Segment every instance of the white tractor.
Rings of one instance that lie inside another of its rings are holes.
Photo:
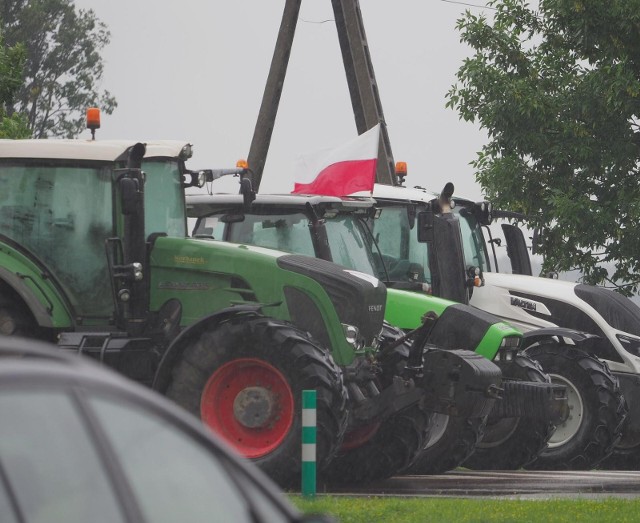
[[[449,184],[440,195],[423,189],[377,185],[373,195],[383,210],[374,224],[374,232],[392,273],[394,268],[423,266],[423,272],[412,270],[395,276],[407,279],[422,278],[421,285],[436,295],[465,302],[504,319],[525,333],[526,352],[533,359],[537,360],[554,381],[567,386],[571,412],[569,417],[554,433],[545,452],[529,468],[554,469],[579,469],[593,467],[637,469],[640,464],[640,309],[633,301],[610,290],[595,286],[533,276],[524,235],[518,227],[506,223],[502,225],[508,254],[515,274],[498,273],[495,248],[503,239],[494,238],[489,226],[498,216],[510,217],[511,213],[494,213],[487,202],[476,203],[466,199],[452,198],[453,186]],[[613,425],[625,416],[612,417],[611,410],[627,410],[628,414],[621,428]],[[613,449],[606,449],[618,429],[621,434]],[[625,404],[619,405],[615,396],[622,392]],[[574,455],[567,460],[571,447]]]

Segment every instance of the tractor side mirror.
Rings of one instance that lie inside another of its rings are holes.
[[[543,243],[543,232],[541,228],[536,227],[533,231],[532,243],[531,250],[532,254],[540,254]]]
[[[246,211],[251,207],[252,202],[256,199],[256,194],[252,187],[251,179],[247,178],[242,178],[240,181],[240,193],[243,197],[243,204]]]
[[[138,209],[137,200],[138,202],[138,182],[135,178],[124,177],[119,180],[119,184],[121,197],[121,203],[122,213],[125,215],[135,214]]]
[[[417,230],[418,241],[422,243],[428,243],[433,242],[434,238],[433,221],[433,214],[430,210],[428,211],[422,211],[417,214],[418,232]]]

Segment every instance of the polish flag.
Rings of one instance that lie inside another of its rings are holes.
[[[344,145],[334,149],[326,149],[311,153],[300,155],[295,159],[294,174],[295,181],[293,194],[309,194],[333,196],[344,196],[363,191],[372,194],[374,185],[378,155],[380,123],[366,132]]]

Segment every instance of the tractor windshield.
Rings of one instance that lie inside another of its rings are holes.
[[[428,252],[427,244],[418,242],[415,225],[410,222],[408,210],[403,204],[399,206],[384,206],[378,219],[374,220],[374,235],[383,257],[390,281],[431,283],[431,276],[429,271]]]
[[[324,257],[320,248],[317,252],[312,239],[313,223],[303,212],[293,212],[289,214],[246,214],[242,221],[227,223],[226,240],[237,243],[246,243],[275,249],[287,252],[315,257]],[[333,262],[348,268],[379,277],[383,267],[377,262],[378,256],[371,236],[362,220],[352,213],[338,213],[334,215],[327,214],[317,226],[317,234],[328,247]],[[215,238],[222,238],[219,227],[220,223],[224,223],[225,219],[218,219],[215,215],[207,217],[206,223],[201,220],[201,226],[195,231],[197,235],[209,230]]]
[[[298,254],[302,254],[315,257],[315,253],[310,231],[310,223],[307,217],[302,213],[295,213],[291,214],[249,214],[245,215],[243,221],[228,224],[226,240],[232,242],[250,244]]]
[[[104,244],[106,238],[113,236],[112,193],[112,172],[110,167],[78,162],[67,164],[39,161],[8,160],[0,163],[0,232],[40,261],[64,289],[77,314],[86,317],[108,317],[112,311],[111,289],[109,281]]]
[[[341,213],[332,218],[327,218],[325,224],[326,233],[332,257],[332,261],[348,268],[372,275],[378,278],[385,279],[384,270],[381,263],[378,263],[379,257],[372,238],[365,225],[359,217],[350,213]]]

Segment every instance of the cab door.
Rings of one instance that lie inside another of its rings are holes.
[[[506,244],[507,254],[511,262],[512,270],[512,274],[532,275],[532,269],[529,255],[525,240],[524,235],[521,229],[514,225],[508,224],[501,224]]]

